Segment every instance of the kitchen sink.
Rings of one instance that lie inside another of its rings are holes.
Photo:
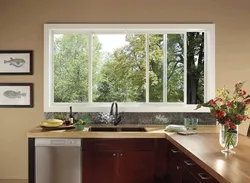
[[[90,126],[89,131],[98,132],[117,132],[117,128],[109,127],[91,127]]]
[[[91,127],[90,126],[89,131],[94,132],[146,132],[146,129],[142,127]]]
[[[121,132],[146,132],[146,129],[142,127],[122,127],[121,130]]]

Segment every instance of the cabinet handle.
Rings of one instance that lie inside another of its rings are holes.
[[[116,153],[114,153],[113,156],[116,156]]]
[[[198,173],[198,175],[202,180],[206,180],[211,179],[211,176],[210,176],[205,173]]]
[[[179,153],[180,151],[176,149],[172,149],[170,150],[174,153]]]
[[[196,164],[192,161],[188,160],[187,160],[183,162],[188,166],[192,166]]]
[[[121,154],[120,152],[120,156],[123,156],[122,152]]]

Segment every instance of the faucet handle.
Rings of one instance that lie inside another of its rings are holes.
[[[113,111],[114,101],[111,106],[110,115],[113,115]]]
[[[119,112],[118,111],[118,105],[115,101],[115,105],[116,109],[115,115],[118,116]]]

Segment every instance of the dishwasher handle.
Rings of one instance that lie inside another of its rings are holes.
[[[42,146],[47,147],[49,146],[54,147],[81,147],[81,139],[73,139],[57,138],[52,138],[54,139],[48,138],[36,138],[35,141],[35,146],[38,147],[44,147]]]

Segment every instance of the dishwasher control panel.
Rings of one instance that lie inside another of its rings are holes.
[[[55,137],[55,139],[47,138],[36,138],[35,141],[35,146],[73,146],[80,147],[81,145],[81,139],[66,139],[60,138],[56,139]]]

